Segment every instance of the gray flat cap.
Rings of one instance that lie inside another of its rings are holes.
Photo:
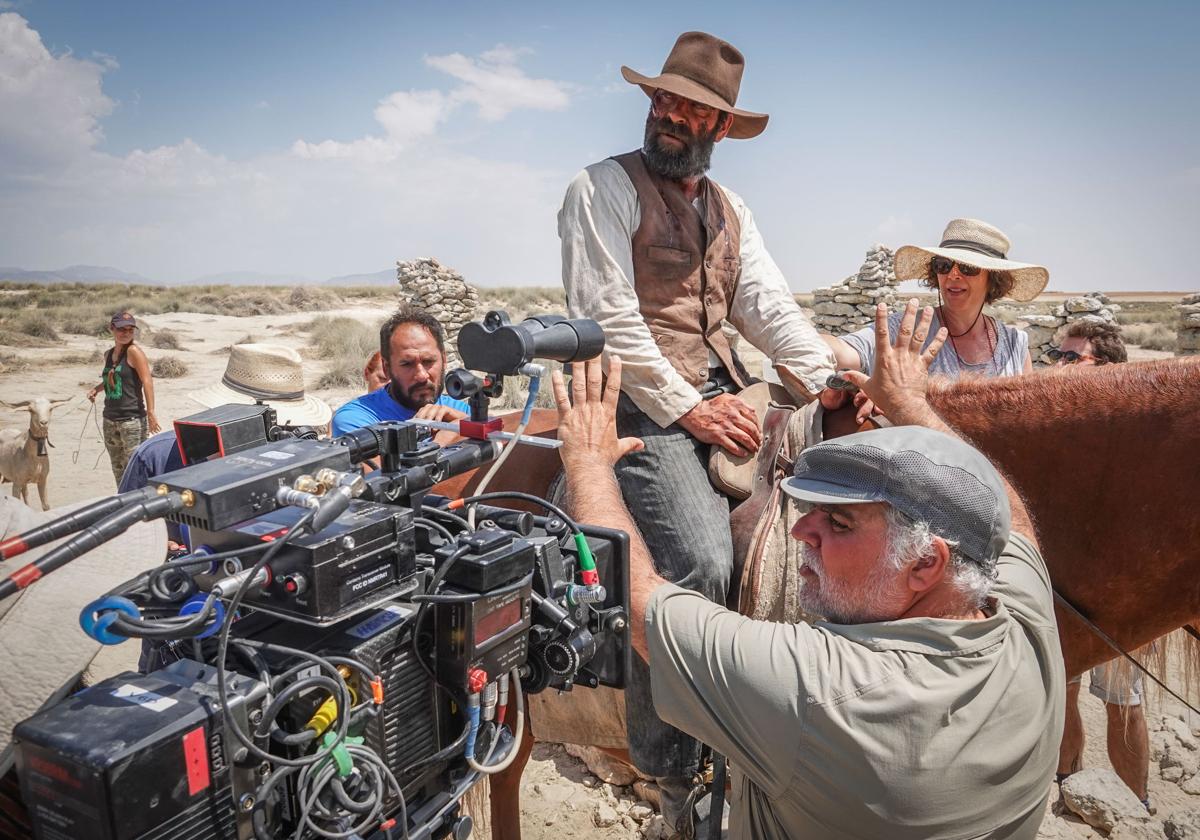
[[[1002,478],[984,455],[968,444],[940,432],[916,426],[902,426],[862,432],[818,444],[803,451],[795,462],[794,477],[784,480],[782,488],[789,496],[815,504],[887,503],[911,519],[927,522],[934,534],[957,543],[960,551],[991,573],[1009,537],[1011,513]]]

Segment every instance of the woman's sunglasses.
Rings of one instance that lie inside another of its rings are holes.
[[[938,256],[933,258],[932,263],[934,271],[938,274],[949,274],[957,263],[960,274],[969,277],[977,276],[982,270],[978,267],[956,262],[948,258]]]
[[[1084,361],[1091,361],[1097,364],[1102,364],[1103,362],[1095,356],[1090,354],[1082,354],[1075,351],[1063,351],[1056,348],[1048,351],[1046,355],[1055,363],[1062,361],[1064,364],[1071,365]]]

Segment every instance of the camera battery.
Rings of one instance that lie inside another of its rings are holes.
[[[37,840],[129,840],[145,838],[215,838],[245,840],[254,836],[249,813],[238,806],[242,796],[253,792],[259,782],[252,765],[235,763],[234,755],[242,748],[229,731],[217,697],[215,668],[184,660],[148,675],[125,673],[99,683],[17,725],[14,734],[17,769]],[[246,733],[249,715],[263,709],[268,687],[256,679],[227,673],[229,713]]]

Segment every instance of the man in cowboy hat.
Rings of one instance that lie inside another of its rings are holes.
[[[892,343],[883,304],[876,313],[877,350],[873,374],[847,373],[897,425],[826,441],[803,450],[781,489],[807,508],[791,532],[803,545],[801,607],[828,620],[796,624],[751,620],[662,579],[621,500],[612,465],[639,452],[641,440],[618,437],[619,362],[613,358],[606,386],[594,361],[573,384],[573,401],[557,374],[554,385],[569,505],[578,519],[630,532],[630,623],[633,647],[649,660],[655,705],[663,717],[730,757],[732,784],[729,837],[738,840],[801,838],[1034,840],[1042,820],[1063,726],[1064,670],[1049,576],[1023,501],[985,456],[963,441],[933,412],[926,398],[929,364],[947,338],[943,328],[923,353],[933,311],[927,308],[919,321],[912,300]]]
[[[811,401],[833,369],[832,355],[794,301],[785,279],[767,251],[752,215],[740,197],[706,177],[714,145],[727,137],[746,140],[764,131],[768,116],[735,107],[744,67],[743,55],[729,43],[703,32],[686,32],[678,38],[659,75],[650,78],[623,66],[624,79],[639,86],[650,100],[641,149],[590,165],[572,180],[558,216],[569,315],[596,319],[606,331],[606,352],[624,359],[623,394],[618,416],[621,434],[642,438],[646,447],[617,466],[623,494],[651,548],[658,569],[668,578],[717,602],[724,601],[733,562],[728,502],[708,481],[706,468],[711,444],[739,457],[756,451],[761,431],[753,409],[736,395],[752,381],[732,350],[721,323],[728,321],[772,362],[794,398]],[[652,711],[644,663],[636,662],[627,700],[631,756],[642,771],[660,778],[668,821],[674,819],[699,762],[699,743],[661,723]]]

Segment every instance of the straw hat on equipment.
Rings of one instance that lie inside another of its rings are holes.
[[[220,383],[189,394],[190,399],[208,408],[230,403],[251,404],[261,400],[276,410],[278,422],[282,425],[305,425],[318,427],[328,425],[333,411],[323,400],[305,393],[304,371],[300,355],[292,348],[269,344],[239,344],[232,347],[226,369]]]

